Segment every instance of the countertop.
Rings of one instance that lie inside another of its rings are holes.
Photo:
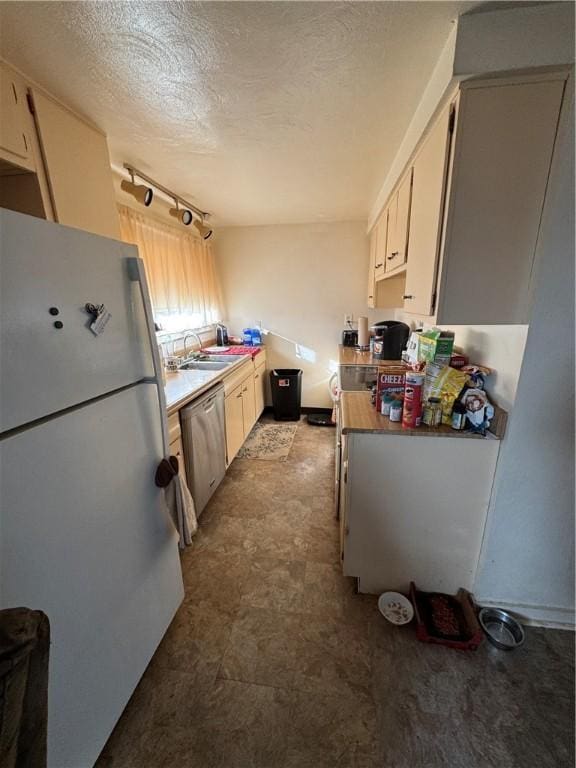
[[[341,428],[343,434],[358,433],[376,433],[423,437],[423,436],[434,437],[469,439],[500,439],[489,431],[485,437],[471,432],[454,430],[449,426],[444,425],[434,428],[423,425],[414,429],[403,429],[401,423],[390,421],[388,417],[380,415],[371,403],[369,392],[343,391],[340,399],[341,417]]]
[[[164,388],[168,415],[178,410],[183,406],[223,380],[252,358],[247,354],[243,358],[232,363],[225,369],[213,371],[199,370],[181,370],[173,372],[166,372],[166,382]]]
[[[369,351],[360,351],[353,347],[347,347],[339,345],[339,364],[342,365],[380,366],[385,365],[397,365],[402,364],[402,360],[385,360],[374,358]]]

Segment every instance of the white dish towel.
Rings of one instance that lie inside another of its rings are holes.
[[[172,518],[179,534],[179,546],[181,550],[192,544],[192,538],[196,532],[198,527],[193,498],[182,475],[178,473],[165,489],[166,499]]]

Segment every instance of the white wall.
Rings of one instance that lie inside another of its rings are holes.
[[[332,406],[327,384],[337,357],[345,313],[368,316],[373,321],[392,317],[391,312],[369,311],[366,306],[368,265],[368,245],[365,222],[340,222],[335,223],[223,228],[216,233],[215,247],[219,272],[222,278],[228,324],[235,333],[261,319],[263,326],[312,350],[317,358],[313,363],[298,358],[294,344],[270,334],[265,338],[269,367],[289,367],[303,369],[303,406],[325,407]]]
[[[493,368],[493,374],[488,377],[486,384],[486,390],[495,404],[506,410],[511,411],[516,395],[528,329],[528,325],[464,325],[446,326],[440,325],[440,329],[453,331],[455,335],[455,346],[460,348],[470,357],[470,362]],[[431,318],[410,314],[401,310],[396,310],[395,317],[414,328],[420,327],[425,323],[430,324]]]
[[[541,622],[574,623],[574,120],[573,104],[570,110],[564,111],[544,213],[538,252],[535,298],[515,404],[506,439],[501,449],[475,589],[479,603],[507,605],[531,619]]]

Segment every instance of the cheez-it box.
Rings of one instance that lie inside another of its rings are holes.
[[[377,411],[381,412],[381,403],[382,399],[386,394],[391,395],[396,399],[402,398],[404,394],[405,382],[405,374],[408,367],[400,363],[393,365],[379,366],[378,371],[376,405]]]

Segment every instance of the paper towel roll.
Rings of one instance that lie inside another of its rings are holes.
[[[358,317],[358,345],[361,347],[369,347],[369,342],[368,318],[366,317]]]

